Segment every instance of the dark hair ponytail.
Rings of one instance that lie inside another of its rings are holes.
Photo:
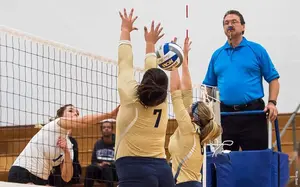
[[[140,84],[137,89],[137,95],[141,103],[145,106],[150,106],[148,107],[156,106],[162,103],[166,100],[167,94],[168,82],[168,78],[166,74],[163,70],[157,68],[153,68],[146,71]]]

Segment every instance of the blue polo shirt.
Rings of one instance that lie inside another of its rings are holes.
[[[273,80],[279,78],[279,75],[272,62],[266,50],[259,44],[247,40],[243,37],[242,42],[235,48],[231,47],[228,42],[213,53],[203,84],[213,86],[217,86],[220,92],[220,101],[227,105],[232,105],[245,104],[257,99],[264,97],[264,92],[262,80],[262,76],[269,83]]]

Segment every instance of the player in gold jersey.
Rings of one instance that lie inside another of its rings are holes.
[[[171,169],[167,163],[164,145],[166,132],[168,121],[167,100],[168,78],[166,74],[163,70],[157,68],[157,61],[155,53],[155,43],[163,36],[162,29],[159,23],[156,28],[153,21],[149,32],[146,26],[144,29],[144,35],[146,43],[145,73],[140,84],[138,84],[134,77],[133,60],[132,48],[130,40],[130,32],[137,29],[132,25],[137,18],[133,16],[133,9],[128,16],[124,8],[124,12],[119,14],[122,20],[120,43],[118,50],[118,64],[119,68],[118,77],[118,89],[120,100],[120,107],[116,123],[116,146],[115,150],[116,166],[119,182],[119,187],[171,187],[175,185]]]
[[[219,136],[221,132],[221,128],[214,120],[214,115],[211,108],[209,108],[204,102],[196,102],[192,105],[192,85],[188,65],[188,55],[191,43],[187,37],[184,44],[184,60],[182,66],[182,80],[180,80],[178,70],[171,71],[171,93],[173,108],[178,126],[173,135],[170,137],[169,150],[172,160],[172,169],[176,184],[176,186],[185,187],[200,187],[203,185],[199,182],[201,179],[200,171],[202,167],[203,159],[203,145],[211,140],[213,140]]]

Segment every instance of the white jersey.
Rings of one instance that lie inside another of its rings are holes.
[[[13,166],[18,166],[27,169],[31,173],[36,176],[45,180],[47,180],[53,167],[53,166],[57,166],[63,162],[64,158],[64,154],[62,149],[57,146],[57,142],[59,137],[67,138],[68,148],[71,152],[71,159],[73,156],[73,147],[70,141],[67,137],[67,130],[60,127],[57,123],[59,120],[59,118],[50,122],[40,129],[40,130],[29,142],[24,149],[17,158],[13,164]]]

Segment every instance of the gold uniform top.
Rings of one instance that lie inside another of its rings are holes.
[[[180,183],[190,181],[199,181],[201,178],[200,170],[201,170],[203,159],[203,155],[201,154],[200,139],[199,135],[196,130],[196,124],[192,123],[191,118],[187,110],[187,108],[191,106],[192,102],[192,90],[186,90],[182,91],[180,90],[176,90],[171,94],[173,106],[173,108],[178,125],[178,127],[170,138],[169,149],[170,154],[172,159],[172,170],[174,177],[178,169],[180,163],[183,163],[179,174],[177,178],[177,184]]]
[[[166,158],[165,149],[164,147],[166,132],[168,121],[167,100],[158,106],[145,108],[139,101],[137,95],[137,88],[138,84],[134,77],[133,60],[132,48],[129,41],[121,41],[118,50],[118,65],[119,69],[118,76],[118,89],[120,100],[120,106],[116,122],[116,137],[115,158],[116,160],[122,157],[130,156],[141,157]],[[145,70],[157,67],[157,58],[154,52],[146,55],[145,62]]]

